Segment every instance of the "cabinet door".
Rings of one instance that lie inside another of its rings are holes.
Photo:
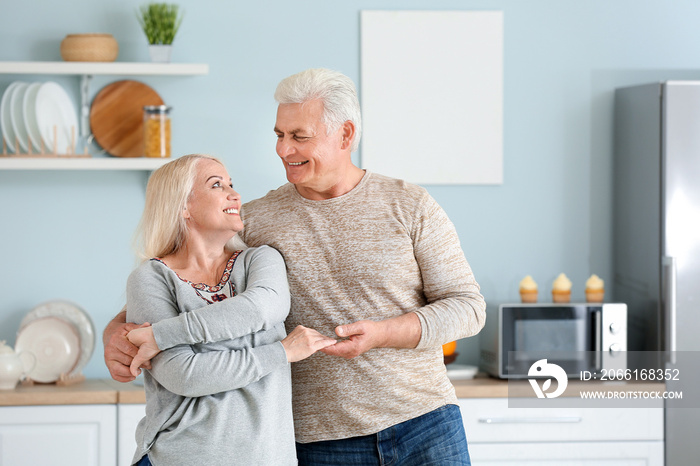
[[[136,428],[139,422],[145,415],[145,404],[118,404],[118,462],[119,466],[129,466],[135,453],[136,447],[135,434]]]
[[[500,466],[542,466],[543,464],[561,466],[664,466],[664,456],[663,441],[654,442],[581,442],[559,443],[517,443],[483,444],[470,444],[469,448],[472,464],[477,465]]]
[[[36,406],[4,407],[0,408],[0,464],[8,466],[23,465],[64,466],[116,466],[116,405],[67,405],[65,406]]]

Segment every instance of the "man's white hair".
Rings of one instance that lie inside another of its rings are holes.
[[[317,99],[322,101],[324,110],[322,120],[326,126],[329,134],[335,131],[348,120],[354,124],[355,134],[351,149],[353,153],[359,146],[362,129],[361,124],[361,111],[355,86],[351,79],[339,72],[327,69],[318,68],[306,70],[283,79],[278,85],[274,95],[275,100],[280,104],[303,103]]]

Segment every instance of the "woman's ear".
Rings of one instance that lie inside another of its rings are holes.
[[[184,219],[189,219],[190,217],[190,213],[186,205],[182,210],[181,215]]]

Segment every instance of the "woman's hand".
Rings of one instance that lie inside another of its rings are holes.
[[[152,328],[149,323],[144,323],[144,324],[128,333],[127,338],[131,343],[139,348],[138,352],[132,361],[130,367],[131,374],[135,377],[141,373],[140,367],[150,362],[151,359],[161,351],[156,344]]]
[[[135,324],[125,322],[125,312],[122,312],[108,324],[103,334],[104,354],[105,363],[113,379],[120,382],[129,382],[135,379],[130,370],[130,365],[134,357],[138,352],[138,348],[128,341],[127,336],[128,332],[139,327]],[[150,369],[150,364],[146,364],[146,368]]]
[[[302,360],[310,356],[319,350],[335,344],[336,340],[326,336],[313,329],[307,328],[299,325],[281,341],[287,354],[287,358],[288,362],[294,362]]]

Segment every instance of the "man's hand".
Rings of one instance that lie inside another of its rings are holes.
[[[130,373],[130,364],[138,352],[138,348],[129,341],[126,336],[130,331],[140,327],[132,323],[125,323],[126,312],[122,310],[107,326],[103,334],[104,354],[105,363],[113,379],[120,382],[128,382],[134,380],[135,377]],[[143,367],[150,368],[150,363]]]
[[[336,327],[336,333],[340,338],[347,338],[333,345],[320,350],[329,355],[342,357],[348,359],[353,358],[375,348],[385,347],[398,348],[415,348],[420,340],[421,334],[420,321],[415,313],[408,313],[397,317],[378,321],[364,320]]]
[[[131,362],[130,369],[131,373],[134,377],[138,376],[141,372],[140,368],[146,364],[150,364],[150,360],[161,351],[158,347],[155,340],[152,328],[149,323],[145,323],[141,326],[131,331],[127,335],[127,339],[133,344],[138,347],[138,352]]]

